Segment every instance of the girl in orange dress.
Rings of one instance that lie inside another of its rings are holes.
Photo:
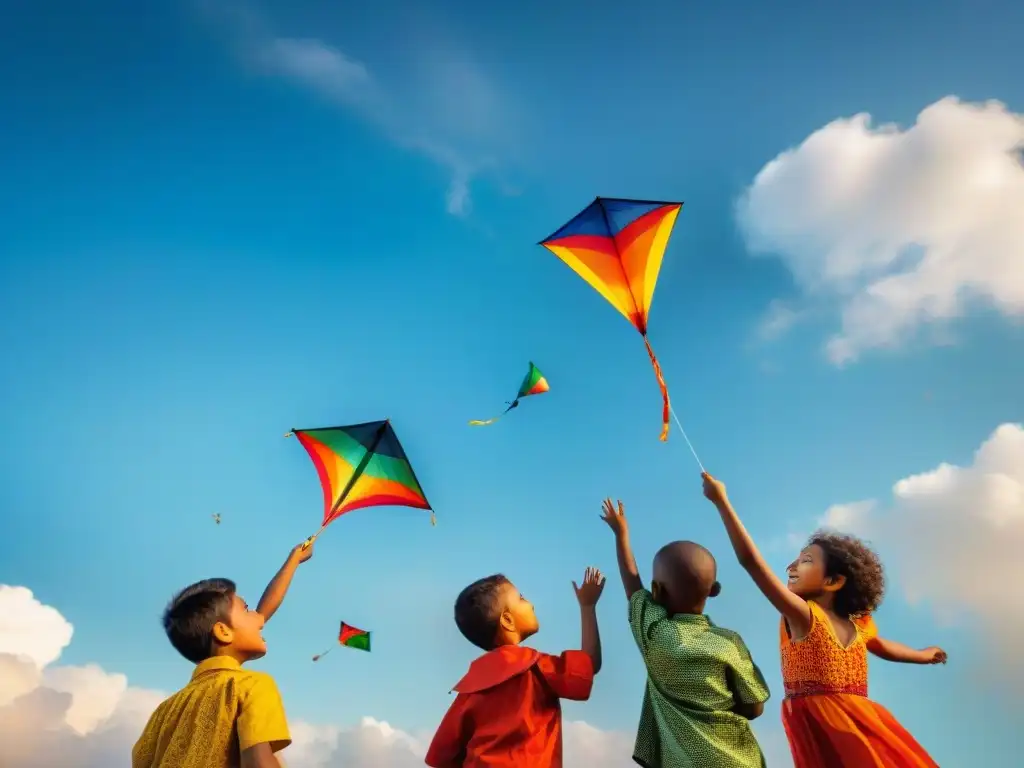
[[[825,532],[816,533],[788,569],[788,583],[783,583],[769,568],[731,506],[724,484],[704,473],[704,495],[717,506],[738,559],[767,598],[781,612],[780,641],[785,695],[781,714],[796,768],[938,768],[937,764],[885,708],[867,698],[867,652],[889,661],[922,664],[946,663],[946,653],[936,646],[919,651],[879,636],[870,614],[877,609],[884,592],[884,574],[877,555],[855,537]]]

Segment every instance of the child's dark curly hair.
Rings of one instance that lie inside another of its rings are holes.
[[[862,541],[856,537],[827,530],[819,530],[810,537],[808,546],[817,545],[824,551],[826,558],[825,567],[827,576],[844,576],[846,581],[835,597],[835,612],[840,615],[857,616],[874,612],[882,602],[885,590],[885,577],[883,567],[877,554]]]

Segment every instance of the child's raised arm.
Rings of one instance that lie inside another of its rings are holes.
[[[643,589],[643,585],[630,544],[628,526],[624,513],[623,503],[619,501],[616,507],[609,498],[603,502],[603,513],[601,517],[615,533],[617,559],[621,579],[628,600],[635,593]]]
[[[313,543],[304,543],[293,548],[285,562],[266,588],[260,599],[257,610],[263,617],[265,621],[269,621],[284,600],[298,565],[310,559],[313,553]]]
[[[704,496],[714,503],[719,512],[738,560],[762,592],[789,623],[794,637],[803,637],[810,630],[811,618],[810,608],[805,600],[791,592],[783,582],[775,575],[762,556],[727,498],[725,485],[708,474],[702,473]]]
[[[581,649],[590,657],[595,675],[600,671],[602,664],[602,653],[600,636],[596,613],[596,605],[601,596],[605,583],[605,578],[598,569],[589,567],[585,571],[583,582],[579,587],[574,580],[573,585],[581,611]]]

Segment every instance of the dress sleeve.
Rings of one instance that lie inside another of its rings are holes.
[[[749,650],[742,638],[736,636],[737,657],[732,661],[728,670],[729,685],[737,701],[743,704],[762,704],[770,698],[770,692],[767,684],[758,666],[754,663]]]
[[[537,663],[537,669],[554,692],[560,698],[581,701],[589,700],[594,680],[593,662],[588,654],[580,650],[568,650],[557,656],[542,654]]]
[[[270,743],[272,751],[276,752],[288,746],[291,740],[282,700],[276,685],[271,677],[262,674],[257,677],[243,699],[237,722],[237,730],[240,752],[260,743]]]
[[[457,768],[462,765],[465,759],[470,733],[469,709],[467,705],[468,696],[459,693],[443,718],[432,740],[425,757],[425,764],[434,768]]]
[[[654,602],[652,594],[647,589],[640,589],[633,593],[629,601],[629,625],[635,641],[642,654],[646,655],[651,637],[651,631],[658,622],[664,620],[667,616],[667,611],[661,606]]]

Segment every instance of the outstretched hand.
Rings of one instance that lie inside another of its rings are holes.
[[[585,572],[582,585],[578,585],[574,580],[572,583],[577,599],[581,607],[590,607],[595,606],[602,594],[605,584],[605,578],[598,568],[592,567],[588,567]]]
[[[942,649],[938,647],[930,647],[922,650],[926,664],[947,664],[947,653]]]
[[[609,497],[603,502],[601,519],[610,527],[617,537],[624,535],[628,532],[628,524],[625,515],[623,502],[619,500],[616,507]]]

